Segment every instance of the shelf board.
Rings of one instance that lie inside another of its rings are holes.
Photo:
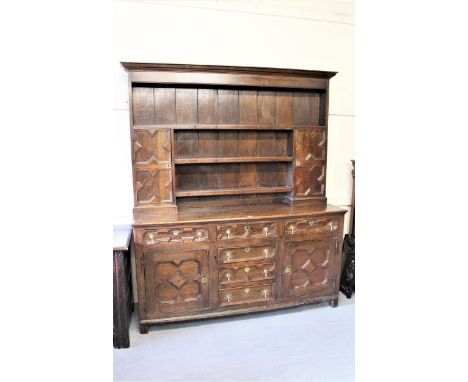
[[[177,191],[175,192],[176,197],[183,197],[206,196],[229,195],[251,194],[262,193],[280,193],[289,192],[293,190],[293,188],[288,186],[274,186],[276,187],[240,188],[212,189],[204,190],[199,190]]]
[[[250,130],[283,130],[306,129],[324,129],[327,127],[323,125],[281,125],[271,124],[267,125],[255,124],[162,124],[158,125],[133,125],[133,129],[138,130],[170,129],[179,130]]]
[[[293,162],[293,157],[289,156],[272,156],[270,157],[238,157],[216,158],[185,158],[175,159],[174,162],[176,164],[195,164],[218,163],[232,163],[255,162]]]

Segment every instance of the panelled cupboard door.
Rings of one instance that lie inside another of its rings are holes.
[[[333,279],[334,265],[337,254],[336,244],[337,240],[331,238],[286,243],[283,262],[284,266],[283,273],[283,297],[313,297],[314,293],[330,290],[333,286]]]
[[[301,197],[310,197],[325,196],[326,154],[326,131],[322,128],[314,128],[316,129],[298,130],[295,133],[295,162],[294,191],[296,196]]]
[[[167,315],[202,310],[209,306],[209,249],[198,249],[196,250],[162,251],[151,251],[144,253],[147,305],[147,313],[150,315]]]

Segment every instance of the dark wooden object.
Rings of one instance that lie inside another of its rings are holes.
[[[349,233],[345,235],[343,247],[343,266],[340,284],[340,290],[349,298],[351,298],[355,288],[355,162],[353,159],[352,162],[353,167],[352,170],[353,183],[352,190],[352,199],[350,215],[350,222]]]
[[[132,235],[132,227],[127,225],[122,226],[114,226],[113,235],[113,330],[113,346],[116,348],[128,348],[130,344],[129,341],[129,326],[131,314],[133,310],[132,283],[131,278],[130,249],[129,251]]]
[[[263,311],[327,300],[332,307],[338,304],[344,210],[326,204],[326,186],[328,99],[329,79],[337,73],[300,70],[189,65],[122,63],[129,75],[130,113],[134,191],[134,225],[140,329],[145,334],[149,324]]]

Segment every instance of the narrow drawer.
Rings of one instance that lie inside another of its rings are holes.
[[[217,227],[217,240],[251,239],[252,238],[269,238],[278,236],[278,223],[257,223],[251,224],[247,223],[245,224],[219,225]]]
[[[150,246],[162,243],[169,244],[174,243],[209,242],[209,232],[208,227],[199,226],[191,227],[186,226],[184,227],[161,227],[145,232],[143,238],[143,245]]]
[[[305,233],[321,233],[334,232],[338,230],[338,219],[334,217],[328,218],[315,218],[305,219],[290,221],[286,222],[285,227],[285,236],[288,237],[293,237],[293,236]]]
[[[265,302],[274,300],[275,294],[274,285],[261,285],[257,286],[253,286],[242,288],[219,290],[220,305],[223,306],[259,302]]]
[[[239,263],[235,263],[228,266],[226,265],[221,266],[219,273],[219,284],[224,288],[240,283],[249,282],[271,281],[275,279],[276,272],[275,271],[275,263],[270,261],[270,262],[255,263],[251,264]]]
[[[276,256],[276,244],[270,244],[266,245],[243,247],[238,247],[222,248],[218,249],[218,260],[220,264],[227,264],[240,262],[260,260],[271,259]]]

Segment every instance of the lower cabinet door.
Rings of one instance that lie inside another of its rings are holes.
[[[337,254],[336,243],[336,239],[323,239],[286,243],[285,251],[283,261],[284,268],[282,273],[283,277],[283,297],[305,297],[312,296],[316,293],[332,289],[335,262]]]
[[[168,315],[187,312],[188,313],[205,309],[209,306],[209,249],[198,249],[196,250],[170,251],[166,252],[158,251],[148,252],[144,254],[145,258],[145,269],[146,291],[148,315],[166,316]]]

